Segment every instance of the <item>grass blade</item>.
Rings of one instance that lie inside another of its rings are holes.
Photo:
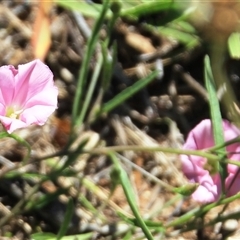
[[[211,70],[210,61],[209,57],[207,55],[205,58],[205,72],[204,70],[205,78],[205,82],[206,86],[209,96],[210,111],[213,127],[214,140],[216,145],[220,145],[220,144],[224,143],[224,139],[222,127],[222,118],[219,103],[216,92],[214,84],[214,82]]]
[[[153,240],[153,237],[147,226],[141,216],[139,212],[139,210],[137,206],[137,202],[135,198],[135,194],[126,172],[121,166],[118,159],[114,153],[110,151],[109,155],[112,160],[114,164],[115,170],[115,177],[118,178],[119,181],[123,189],[129,205],[136,219],[137,226],[141,227],[142,230],[148,240]]]
[[[236,59],[240,59],[240,34],[239,32],[235,32],[231,34],[228,40],[228,45],[229,53],[231,57],[231,58]]]
[[[204,70],[205,78],[205,82],[207,90],[209,95],[210,113],[212,121],[212,125],[214,138],[215,145],[220,145],[225,143],[222,124],[222,118],[221,114],[220,107],[214,84],[214,82],[210,64],[210,60],[208,56],[206,56],[205,59],[205,72]],[[215,161],[215,170],[219,169],[220,177],[221,175],[223,194],[225,191],[225,180],[227,176],[227,171],[226,164],[224,163],[219,163]],[[223,147],[220,153],[218,152],[219,157],[222,158],[226,157],[226,149],[227,148]]]
[[[109,112],[119,105],[123,103],[126,100],[131,97],[137,92],[148,84],[152,81],[154,80],[154,78],[160,73],[157,71],[155,71],[146,77],[146,78],[139,80],[131,86],[125,89],[117,95],[112,99],[103,105],[102,110],[101,108],[100,113],[105,113]]]
[[[64,220],[59,231],[56,239],[58,240],[62,239],[67,232],[69,225],[70,221],[71,223],[72,214],[73,216],[74,207],[72,199],[71,200],[70,198],[67,206],[67,210],[65,216],[64,215]]]
[[[109,0],[105,0],[103,6],[102,11],[100,15],[93,28],[91,37],[88,40],[87,47],[80,71],[79,72],[79,77],[75,96],[74,101],[72,113],[73,123],[72,127],[80,126],[82,124],[83,118],[82,120],[81,108],[83,93],[86,87],[86,83],[88,74],[88,67],[96,45],[99,38],[99,32],[102,26],[109,4]]]

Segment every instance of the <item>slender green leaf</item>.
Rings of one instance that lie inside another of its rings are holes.
[[[205,58],[205,69],[204,73],[205,77],[205,82],[206,86],[209,96],[210,112],[212,123],[213,133],[215,145],[220,145],[225,143],[223,131],[222,120],[222,119],[219,102],[216,92],[210,63],[210,59],[207,55]],[[219,163],[215,161],[214,162],[210,162],[211,168],[212,173],[217,173],[215,172],[219,171],[221,177],[223,193],[225,192],[225,180],[227,176],[227,172],[226,165],[225,163]],[[223,147],[220,153],[218,150],[218,154],[220,158],[222,158],[226,157],[226,149],[227,148]]]
[[[236,59],[240,59],[240,34],[239,32],[235,32],[231,34],[228,40],[228,45],[229,53],[231,57],[231,58]]]
[[[155,0],[153,1],[136,2],[122,1],[118,1],[122,6],[121,13],[120,11],[120,16],[123,16],[132,18],[132,17],[136,18],[143,15],[155,13],[168,10],[169,11],[174,9],[176,10],[180,10],[179,3],[176,3],[176,1],[170,0]],[[71,10],[73,11],[77,11],[88,17],[99,18],[100,15],[103,9],[103,5],[94,3],[90,3],[83,1],[73,1],[59,0],[55,0],[55,1],[58,5]],[[109,18],[110,18],[114,15],[112,13],[109,8],[104,17]]]
[[[193,48],[199,45],[200,43],[200,39],[198,36],[191,33],[185,32],[181,30],[170,27],[166,26],[168,27],[163,26],[165,27],[159,27],[157,28],[160,34],[162,34],[166,36],[174,39],[185,45],[189,48]]]
[[[73,11],[77,11],[88,17],[91,17],[96,19],[99,18],[100,15],[103,9],[103,8],[102,4],[90,3],[92,4],[85,2],[87,1],[73,1],[59,0],[55,0],[55,1],[58,5]],[[112,15],[110,9],[108,9],[106,15],[109,19]]]
[[[104,90],[105,91],[107,90],[110,84],[111,78],[112,80],[112,75],[114,67],[114,66],[116,63],[116,52],[115,43],[113,49],[113,53],[111,56],[110,54],[107,46],[108,42],[104,42],[102,45],[102,49],[103,61],[104,62],[103,66],[102,83],[102,87]]]
[[[130,16],[128,17],[134,16],[136,17],[148,14],[150,14],[162,11],[169,10],[175,8],[175,9],[179,9],[179,5],[177,5],[174,1],[170,0],[164,0],[158,1],[160,0],[154,0],[156,1],[151,1],[145,2],[141,4],[136,4],[135,6],[128,8],[124,9],[124,5],[121,11],[121,16]]]
[[[79,123],[81,123],[83,122],[86,115],[87,111],[89,108],[93,95],[100,73],[103,63],[103,57],[101,53],[98,53],[97,55],[97,59],[96,66],[95,66],[93,74],[91,78],[89,86],[87,90],[86,96],[83,102],[82,106],[78,119]]]
[[[133,95],[152,81],[154,80],[154,78],[160,73],[157,71],[155,71],[146,77],[146,78],[139,80],[131,86],[125,89],[117,95],[112,99],[103,105],[103,106],[100,113],[104,113],[108,112],[112,110],[116,107],[121,104],[129,98],[133,96]]]
[[[56,235],[52,233],[35,233],[31,235],[31,239],[34,240],[56,240]]]
[[[27,180],[28,179],[30,179],[35,178],[44,180],[48,178],[45,174],[37,173],[23,173],[18,170],[14,171],[12,171],[5,174],[4,177],[6,179],[13,179],[19,177],[20,177]]]
[[[129,205],[135,217],[137,226],[141,227],[142,230],[148,240],[153,240],[153,237],[147,226],[141,216],[139,212],[139,210],[137,206],[137,202],[135,197],[135,193],[130,182],[127,174],[125,170],[124,170],[119,162],[118,158],[116,156],[113,152],[109,152],[109,155],[112,160],[114,164],[115,172],[115,178],[118,178],[124,191],[126,197]]]
[[[133,239],[133,235],[131,230],[130,229],[122,239],[123,240],[132,240]]]
[[[59,231],[57,236],[57,240],[63,239],[64,235],[66,234],[73,215],[74,209],[74,205],[72,199],[70,198],[68,203],[66,212],[64,218],[64,220]]]
[[[58,237],[54,234],[50,233],[35,233],[31,235],[31,240],[56,240],[57,238]],[[76,235],[66,236],[62,237],[61,240],[88,240],[92,239],[93,235],[93,233],[86,233],[82,234],[78,234]]]
[[[79,73],[79,77],[75,96],[74,101],[72,113],[73,123],[72,127],[79,127],[82,123],[83,120],[81,112],[82,106],[83,97],[83,93],[86,87],[86,83],[87,81],[89,68],[90,60],[92,56],[95,49],[95,47],[99,38],[99,33],[103,23],[104,19],[105,16],[109,6],[109,0],[105,0],[103,6],[101,13],[93,28],[91,36],[88,40],[84,58],[83,59],[82,65]]]
[[[216,92],[210,64],[210,60],[208,56],[206,56],[205,59],[205,72],[204,70],[205,78],[205,82],[206,86],[209,96],[210,111],[212,122],[213,128],[214,140],[216,145],[219,145],[224,143],[224,138],[222,126],[222,119],[219,102]]]

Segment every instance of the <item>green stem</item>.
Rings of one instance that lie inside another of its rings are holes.
[[[200,207],[198,207],[188,212],[182,216],[177,219],[172,221],[165,225],[166,228],[171,227],[179,226],[184,224],[190,220],[191,218],[200,216],[206,213],[215,207],[218,206],[230,203],[240,198],[240,193],[237,194],[228,198],[225,198],[213,203],[208,204]]]
[[[81,110],[81,104],[83,96],[83,91],[85,91],[87,79],[90,60],[93,54],[96,45],[99,38],[99,32],[102,26],[107,10],[108,10],[109,0],[105,0],[103,4],[103,7],[100,15],[98,20],[96,22],[92,31],[91,37],[88,40],[87,47],[85,52],[85,56],[83,59],[82,65],[79,73],[79,77],[76,90],[73,107],[72,114],[73,123],[72,126],[72,130],[73,132],[73,127],[81,126],[82,122],[82,116],[81,118],[79,117]]]
[[[86,115],[86,113],[90,104],[97,81],[102,67],[103,62],[103,58],[102,54],[99,49],[97,63],[95,67],[94,72],[92,76],[88,90],[86,96],[85,100],[84,100],[82,108],[80,114],[78,118],[78,121],[81,123],[83,123],[83,121]]]
[[[237,106],[238,102],[232,87],[229,81],[226,71],[225,62],[227,54],[227,40],[225,39],[218,39],[218,41],[211,43],[210,54],[211,63],[212,71],[216,86],[217,91],[223,92],[222,93],[222,97],[221,101],[226,112],[227,112],[229,119],[233,122],[238,126],[240,126],[239,115],[237,111]]]
[[[199,151],[201,150],[187,150],[177,149],[162,147],[144,147],[136,145],[131,145],[133,146],[114,146],[97,148],[93,149],[90,151],[83,151],[84,153],[101,154],[108,154],[108,153],[113,151],[117,152],[128,151],[134,151],[145,152],[143,151],[152,152],[162,152],[175,154],[192,155],[203,157],[207,159],[209,159],[213,161],[218,161],[219,159],[219,157],[214,154],[209,153],[204,151],[205,150]]]
[[[148,240],[153,240],[153,236],[152,235],[141,216],[138,209],[136,201],[134,195],[135,194],[132,188],[131,182],[130,182],[126,172],[124,170],[121,166],[115,154],[116,153],[110,152],[108,154],[112,160],[114,164],[116,172],[118,175],[118,179],[120,182],[123,189],[129,205],[136,219],[138,226],[141,227],[142,230]]]

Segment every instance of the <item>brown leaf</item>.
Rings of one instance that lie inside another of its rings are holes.
[[[53,4],[54,3],[50,0],[46,2],[44,1],[39,1],[39,6],[37,10],[37,13],[33,28],[33,33],[31,41],[33,48],[35,58],[37,58],[41,60],[44,60],[47,54],[51,44],[50,22],[49,15],[50,10]]]

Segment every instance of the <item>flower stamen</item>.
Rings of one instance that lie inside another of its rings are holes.
[[[14,119],[19,119],[20,114],[24,111],[22,109],[18,110],[19,109],[15,106],[12,107],[12,106],[8,107],[7,106],[6,113],[6,117],[8,117]]]

